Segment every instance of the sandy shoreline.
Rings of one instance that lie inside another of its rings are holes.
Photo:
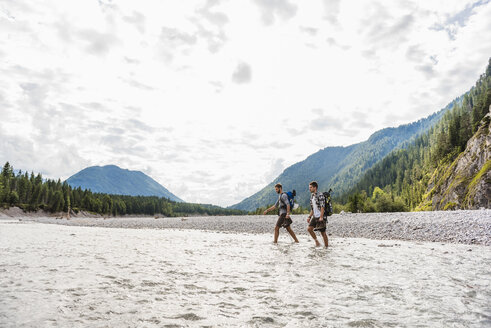
[[[334,215],[329,218],[328,234],[332,236],[392,240],[406,240],[469,244],[477,244],[491,246],[491,210],[475,210],[473,211],[445,211],[423,212],[389,213],[369,213]],[[18,219],[24,221],[75,226],[91,226],[113,228],[150,229],[191,229],[215,231],[247,233],[272,233],[276,220],[276,216],[240,216],[169,218],[139,217],[122,217],[114,218],[92,217],[72,217],[70,220],[44,216],[40,213],[30,215],[19,209],[0,212],[0,219]],[[294,215],[292,229],[299,235],[306,234],[306,215]],[[279,234],[287,234],[283,228]]]

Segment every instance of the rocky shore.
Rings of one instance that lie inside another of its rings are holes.
[[[448,243],[475,244],[491,246],[491,210],[445,211],[392,213],[335,214],[329,218],[328,235],[338,237],[365,238],[387,240],[403,240],[424,241]],[[151,229],[193,229],[215,231],[246,233],[272,233],[276,220],[276,216],[234,216],[212,217],[165,218],[143,217],[122,217],[114,218],[92,217],[73,217],[69,219],[36,215],[30,215],[17,211],[1,211],[0,218],[8,219],[16,219],[24,221],[75,226],[92,226],[112,228]],[[306,215],[294,215],[292,227],[296,234],[306,234]],[[287,234],[283,228],[280,234]]]

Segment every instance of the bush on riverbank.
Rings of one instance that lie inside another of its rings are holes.
[[[404,212],[408,211],[408,209],[404,202],[402,198],[398,196],[394,196],[392,193],[384,191],[378,187],[375,187],[372,198],[368,197],[365,191],[360,192],[350,195],[348,202],[346,206],[348,211],[354,213],[358,213],[362,212],[366,213],[375,212]]]

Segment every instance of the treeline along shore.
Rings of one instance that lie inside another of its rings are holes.
[[[82,211],[104,216],[145,215],[161,215],[166,217],[196,215],[239,215],[244,213],[240,210],[226,209],[212,205],[175,202],[163,197],[149,196],[131,196],[96,193],[78,188],[73,188],[67,183],[60,180],[43,179],[42,175],[19,171],[15,173],[14,169],[7,161],[0,172],[0,206],[4,208],[15,206],[29,212],[43,211],[47,213],[55,213],[62,212],[75,215]]]

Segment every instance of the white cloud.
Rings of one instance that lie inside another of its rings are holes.
[[[28,1],[3,2],[0,11],[0,162],[10,161],[16,169],[40,172],[49,177],[64,179],[89,165],[115,164],[128,169],[144,171],[184,200],[230,206],[259,190],[284,169],[326,146],[347,145],[364,140],[376,130],[417,120],[438,110],[471,87],[486,67],[491,51],[491,5],[490,1],[450,0],[387,2],[364,0],[355,3],[329,0],[310,1],[288,0],[236,2],[223,0],[165,2],[99,1]]]
[[[274,180],[277,176],[281,174],[285,168],[285,160],[281,158],[277,158],[277,159],[272,160],[270,169],[264,176],[264,183],[267,184]]]
[[[340,0],[323,0],[323,3],[325,11],[325,19],[331,23],[333,25],[337,25],[339,24],[338,17],[340,9]]]
[[[267,1],[255,0],[254,1],[260,9],[262,13],[262,19],[265,25],[272,25],[275,21],[276,17],[278,17],[284,20],[287,20],[295,16],[297,9],[296,5],[287,0],[271,0]]]
[[[88,53],[95,55],[103,55],[109,52],[112,46],[120,43],[119,39],[110,33],[102,33],[98,31],[90,29],[78,31],[78,37],[86,43],[85,48]]]
[[[126,23],[133,24],[137,30],[141,33],[145,33],[145,16],[137,11],[133,11],[133,13],[129,16],[124,16],[123,19]]]
[[[229,19],[227,15],[222,12],[216,11],[212,9],[216,6],[219,5],[220,1],[214,0],[207,0],[206,4],[201,8],[199,8],[196,12],[203,16],[204,19],[210,23],[220,28],[223,28],[228,22],[229,24]]]
[[[249,83],[251,80],[252,74],[252,70],[250,66],[246,63],[242,62],[237,65],[237,66],[232,75],[232,79],[236,84]]]

